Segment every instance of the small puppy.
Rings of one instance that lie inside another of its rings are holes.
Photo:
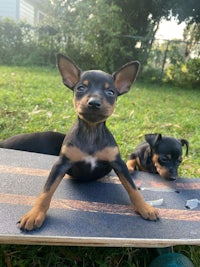
[[[128,168],[130,173],[133,173],[135,169],[147,172],[154,173],[158,173],[162,177],[171,180],[175,180],[178,176],[178,168],[182,161],[182,146],[186,145],[186,156],[188,155],[188,151],[189,145],[188,141],[184,139],[176,139],[172,137],[165,137],[160,134],[146,134],[145,139],[146,141],[138,145],[130,156],[126,164]]]
[[[113,169],[127,192],[129,196],[134,208],[144,219],[157,220],[159,216],[158,211],[146,203],[133,181],[125,163],[121,157],[118,146],[113,136],[106,126],[106,120],[113,113],[117,100],[118,96],[128,92],[137,75],[139,68],[139,63],[136,61],[129,62],[111,75],[99,70],[82,71],[71,59],[63,55],[59,54],[57,57],[58,63],[58,67],[64,83],[73,93],[73,99],[75,110],[77,114],[77,120],[69,132],[65,136],[58,159],[53,166],[45,184],[40,194],[31,210],[21,217],[19,221],[19,228],[23,230],[31,230],[41,227],[44,221],[54,193],[66,173],[75,179],[82,181],[93,181],[105,176]]]

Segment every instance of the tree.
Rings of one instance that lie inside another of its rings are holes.
[[[172,15],[176,17],[180,21],[178,22],[183,22],[184,20],[187,24],[196,23],[200,23],[200,1],[196,0],[174,0],[172,4]]]
[[[134,0],[82,0],[52,0],[54,16],[54,25],[59,28],[59,31],[63,32],[66,43],[66,51],[75,59],[84,59],[82,63],[86,62],[95,67],[98,66],[108,70],[115,68],[128,61],[134,59],[138,59],[145,65],[157,30],[158,29],[161,18],[170,19],[174,14],[180,22],[183,20],[191,21],[191,15],[193,15],[193,20],[198,20],[199,3],[194,0],[177,0],[145,0],[138,1]],[[188,9],[188,1],[192,5]]]
[[[122,23],[118,19],[119,9],[116,5],[104,2],[106,0],[99,0],[95,1],[91,0],[77,1],[53,1],[54,23],[63,34],[65,42],[65,47],[64,51],[80,64],[83,68],[87,68],[89,64],[93,68],[101,68],[105,70],[112,70],[115,66],[115,58],[121,53],[121,49],[118,45],[118,40],[117,36],[120,35]]]
[[[196,0],[155,0],[127,0],[123,1],[119,0],[115,0],[114,3],[121,8],[120,20],[124,21],[123,22],[122,35],[125,36],[129,35],[129,40],[125,39],[121,40],[121,45],[128,48],[132,47],[132,53],[137,57],[145,64],[148,58],[149,54],[151,50],[153,41],[160,22],[162,18],[170,20],[174,15],[180,23],[184,21],[188,24],[193,22],[198,23],[200,16],[200,2]],[[138,40],[142,43],[139,49],[137,49],[137,44]]]
[[[34,37],[34,48],[36,43],[39,49],[47,49],[52,62],[55,51],[66,53],[74,59],[83,69],[89,66],[92,68],[101,68],[107,71],[112,71],[128,61],[135,59],[140,60],[144,66],[148,59],[152,46],[156,32],[159,26],[160,21],[163,17],[169,19],[174,14],[180,22],[185,19],[189,25],[193,20],[195,24],[199,18],[199,2],[192,0],[167,0],[142,0],[138,1],[134,0],[48,0],[41,1],[37,0],[29,0],[30,2],[34,1],[38,7],[45,11],[48,15],[42,25],[36,26]],[[191,8],[188,8],[188,2],[191,3]],[[192,34],[194,36],[194,29]],[[23,42],[25,37],[23,36]]]
[[[127,56],[129,59],[134,57],[139,58],[142,63],[146,63],[149,53],[151,49],[155,34],[159,26],[160,21],[162,17],[169,17],[170,3],[172,1],[158,0],[159,1],[151,0],[139,0],[141,1],[133,0],[127,0],[125,1],[117,0],[113,2],[121,9],[119,20],[123,21],[123,26],[121,34],[124,38],[120,38],[120,46],[124,47],[124,49],[128,51]],[[140,46],[137,45],[138,41],[140,42]]]

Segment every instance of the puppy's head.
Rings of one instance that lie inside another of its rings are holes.
[[[99,123],[105,121],[113,112],[115,107],[116,101],[118,96],[123,94],[129,91],[137,75],[139,68],[139,64],[137,61],[133,61],[123,66],[117,71],[111,75],[99,70],[82,71],[72,60],[65,56],[59,54],[57,57],[58,63],[58,67],[63,80],[63,83],[74,92],[74,106],[79,117],[81,119],[91,124]]]
[[[172,137],[164,137],[160,134],[149,134],[145,136],[145,138],[148,143],[149,144],[152,151],[152,160],[157,171],[160,176],[166,178],[166,179],[175,180],[178,176],[178,168],[182,161],[182,146],[186,145],[186,156],[188,153],[188,141],[184,139],[176,139]]]

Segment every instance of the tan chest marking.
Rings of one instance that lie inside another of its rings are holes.
[[[100,151],[98,151],[91,155],[87,153],[82,151],[78,148],[73,146],[69,146],[63,145],[61,150],[61,154],[65,155],[71,162],[85,161],[86,163],[90,163],[93,168],[96,166],[96,161],[98,161],[98,160],[111,162],[115,160],[117,155],[119,154],[118,148],[116,147],[107,147]]]

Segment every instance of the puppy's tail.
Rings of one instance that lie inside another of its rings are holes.
[[[180,139],[180,141],[183,147],[185,144],[186,148],[186,155],[185,153],[186,157],[188,155],[189,147],[189,142],[185,139]]]

